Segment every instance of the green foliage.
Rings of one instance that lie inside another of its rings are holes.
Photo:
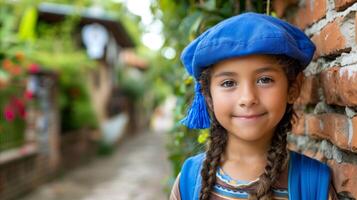
[[[107,143],[103,141],[99,141],[98,144],[97,154],[100,156],[104,156],[103,157],[107,156],[112,155],[115,150],[115,147],[114,146]]]
[[[4,150],[19,146],[23,144],[24,140],[25,122],[24,118],[18,116],[17,111],[17,107],[11,106],[13,110],[13,114],[17,116],[12,120],[6,119],[6,110],[9,105],[14,104],[14,98],[19,99],[21,96],[24,89],[23,87],[14,87],[14,85],[10,85],[6,88],[0,88],[0,110],[1,114],[0,119],[0,152]]]
[[[18,40],[16,32],[18,21],[24,7],[20,5],[16,7],[7,5],[2,1],[0,1],[0,116],[0,151],[20,146],[22,145],[24,141],[26,106],[27,103],[24,95],[26,79],[25,66],[28,64],[23,51],[25,48],[25,44]]]
[[[19,46],[19,41],[17,40],[17,36],[15,33],[15,31],[17,23],[17,19],[18,15],[15,14],[15,9],[2,3],[0,3],[0,59],[4,59],[7,57],[11,56],[11,54],[13,54],[15,48]]]
[[[88,70],[97,66],[96,62],[90,59],[79,45],[73,38],[78,22],[78,16],[71,16],[66,20],[55,25],[52,25],[43,23],[39,24],[38,33],[43,36],[36,42],[35,49],[31,54],[35,61],[45,67],[57,71],[59,74],[60,105],[61,115],[61,123],[62,131],[66,131],[75,130],[83,128],[97,128],[98,126],[96,116],[92,107],[91,101],[89,96],[86,77]]]
[[[98,128],[97,119],[92,107],[92,106],[86,86],[80,79],[72,79],[73,81],[67,83],[62,81],[60,84],[60,103],[61,117],[62,115],[61,122],[61,127],[64,132],[72,130],[77,130],[83,128],[92,128],[90,129]]]
[[[179,57],[180,53],[187,44],[203,32],[220,21],[231,16],[248,11],[263,13],[266,12],[266,8],[267,4],[265,0],[256,0],[252,1],[240,0],[208,0],[204,1],[192,0],[177,1],[165,0],[159,0],[152,5],[152,9],[155,14],[164,24],[164,33],[166,40],[163,48],[174,48],[176,51],[176,57],[168,62],[171,62],[163,65],[163,81],[172,85],[172,90],[177,97],[177,104],[175,112],[176,123],[183,118],[189,103],[193,97],[193,79],[188,76],[180,62]],[[208,130],[204,130],[200,132],[189,130],[178,123],[172,130],[170,135],[171,139],[168,145],[169,154],[169,158],[173,165],[174,177],[178,174],[181,166],[183,162],[187,157],[205,149],[205,143],[208,137]],[[166,63],[165,59],[161,57],[160,63]]]
[[[124,95],[128,97],[131,101],[135,102],[141,99],[142,99],[143,96],[147,88],[147,82],[145,79],[145,78],[138,80],[137,78],[132,77],[121,67],[119,71],[118,72],[118,76],[119,84],[120,88]]]

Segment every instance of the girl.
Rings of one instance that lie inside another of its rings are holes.
[[[186,117],[181,122],[190,128],[199,129],[210,128],[210,138],[208,151],[186,160],[172,190],[170,200],[199,200],[250,199],[277,199],[310,200],[337,199],[334,190],[330,183],[330,171],[327,165],[298,153],[287,149],[287,134],[291,129],[291,120],[294,113],[292,106],[299,93],[303,69],[308,65],[312,58],[316,47],[305,34],[297,28],[287,22],[266,15],[253,13],[246,13],[222,21],[202,34],[185,48],[181,56],[182,61],[189,74],[195,78],[196,82],[194,99]]]

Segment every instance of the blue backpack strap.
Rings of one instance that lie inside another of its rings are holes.
[[[327,200],[328,196],[330,181],[330,171],[329,167],[325,164],[301,154],[292,151],[290,152],[289,175],[288,187],[289,193],[289,199],[294,200]]]
[[[201,187],[201,177],[200,172],[202,167],[202,163],[205,158],[205,153],[202,153],[195,156],[188,158],[184,163],[181,170],[180,179],[179,185],[180,189],[181,200],[194,200],[198,199],[199,194]]]

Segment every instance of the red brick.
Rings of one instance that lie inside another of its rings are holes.
[[[305,3],[304,7],[299,8],[297,15],[294,22],[293,23],[297,25],[299,28],[304,29],[308,26],[316,22],[322,18],[326,15],[327,6],[326,4],[326,0],[306,0]]]
[[[337,79],[336,77],[338,73],[339,67],[333,67],[320,73],[320,85],[322,88],[324,97],[327,104],[342,104],[342,102],[340,102],[340,98],[336,95],[338,93],[337,89],[336,80]]]
[[[319,101],[318,90],[318,78],[315,76],[306,76],[308,77],[304,77],[304,78],[301,88],[300,94],[298,98],[295,102],[295,104],[300,105],[315,104]]]
[[[318,160],[322,162],[326,162],[327,160],[327,159],[323,153],[319,151],[316,152],[311,150],[312,149],[308,149],[304,148],[306,149],[302,149],[302,153],[307,156],[314,159]]]
[[[346,116],[341,114],[331,113],[325,113],[327,114],[316,115],[310,114],[305,117],[306,128],[306,132],[314,138],[321,139],[327,139],[337,146],[343,149],[349,150],[348,139],[348,120]]]
[[[305,29],[308,25],[312,24],[312,18],[311,14],[306,7],[301,7],[303,8],[299,8],[297,12],[295,19],[294,17],[292,23],[299,27],[301,29]]]
[[[313,15],[312,14],[313,20],[313,22],[315,22],[319,20],[325,16],[326,15],[327,7],[326,2],[328,1],[324,0],[313,0],[313,7],[312,11]]]
[[[316,152],[312,151],[313,150],[307,149],[306,148],[302,150],[302,154],[303,154],[311,158],[315,158]]]
[[[357,106],[357,65],[352,66],[340,67],[333,67],[325,71],[320,74],[320,83],[323,90],[323,93],[327,104],[333,104],[343,106]]]
[[[348,139],[348,120],[346,116],[341,114],[335,114],[330,113],[326,114],[321,114],[322,127],[324,134],[328,135],[330,139],[330,141],[339,147],[343,149],[349,150]]]
[[[341,53],[342,52],[346,52],[350,50],[351,49],[346,46],[346,40],[342,33],[339,27],[341,26],[342,19],[340,18],[339,18],[334,21],[328,24],[318,33],[314,35],[311,39],[315,44],[316,46],[316,51],[314,56],[315,58],[317,57],[331,55],[337,55]]]
[[[344,10],[345,9],[354,3],[357,2],[357,0],[335,0],[335,9],[338,11]]]
[[[348,163],[336,163],[335,161],[331,160],[327,162],[332,171],[332,178],[333,184],[336,189],[337,193],[341,193],[342,192],[346,194],[351,198],[357,198],[357,189],[356,191],[357,185],[357,175],[356,177],[357,171],[357,165],[352,164]]]
[[[337,90],[340,93],[336,94],[339,95],[343,103],[343,105],[352,106],[357,106],[357,65],[353,65],[355,66],[348,66],[340,68],[339,71],[338,76],[336,76],[337,80],[336,79],[337,85]]]
[[[353,134],[351,143],[351,147],[352,151],[357,152],[357,116],[356,116],[352,118],[352,134]]]
[[[314,158],[322,162],[326,162],[327,160],[327,159],[324,154],[325,153],[323,153],[320,151],[319,151],[315,154]]]
[[[284,14],[287,7],[289,6],[297,3],[297,0],[276,0],[272,2],[273,9],[276,13],[278,17],[282,17]]]
[[[308,134],[315,138],[321,139],[321,138],[325,139],[329,139],[329,136],[323,134],[323,130],[321,125],[320,118],[317,116],[319,115],[307,114],[309,115],[305,115],[306,131]]]

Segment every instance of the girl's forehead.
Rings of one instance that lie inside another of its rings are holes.
[[[270,70],[275,71],[283,71],[282,67],[279,63],[278,65],[278,61],[275,56],[265,55],[250,55],[248,56],[236,57],[223,60],[213,65],[212,70],[212,75],[219,72],[224,71],[230,70],[246,72],[261,72]]]

